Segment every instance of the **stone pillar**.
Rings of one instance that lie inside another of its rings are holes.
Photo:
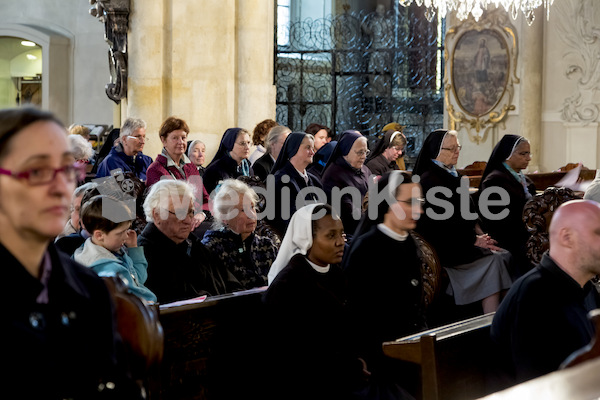
[[[528,170],[533,171],[539,170],[542,141],[541,135],[542,127],[542,97],[544,26],[546,22],[546,18],[538,16],[531,26],[527,25],[525,18],[520,17],[521,27],[520,31],[521,39],[519,49],[519,60],[522,64],[519,112],[520,121],[518,134],[530,139],[532,158]]]
[[[275,119],[275,107],[276,92],[273,84],[274,32],[274,0],[261,1],[255,2],[242,0],[237,2],[236,23],[236,47],[237,66],[236,77],[237,84],[236,103],[237,121],[240,127],[247,128],[251,133],[257,123],[267,118]]]
[[[194,0],[157,0],[153,1],[131,0],[129,43],[129,70],[127,112],[122,117],[134,116],[146,120],[148,141],[144,151],[153,158],[163,148],[157,133],[162,122],[171,115],[184,119],[190,127],[189,139],[202,139],[207,145],[207,162],[211,160],[218,147],[222,135],[227,128],[238,126],[252,130],[262,119],[275,117],[275,89],[273,85],[273,34],[274,0],[256,2],[229,0],[209,0],[199,3]]]

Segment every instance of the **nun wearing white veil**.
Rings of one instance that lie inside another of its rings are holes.
[[[269,279],[270,285],[262,298],[266,309],[269,338],[267,351],[268,365],[273,366],[273,370],[268,372],[271,376],[269,389],[273,398],[300,399],[345,399],[365,382],[364,377],[368,374],[364,369],[364,364],[354,353],[350,332],[346,307],[347,286],[344,274],[338,264],[342,261],[345,240],[342,222],[329,205],[318,203],[302,207],[292,216],[277,257],[271,268]]]

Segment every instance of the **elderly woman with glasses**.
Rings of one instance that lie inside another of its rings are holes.
[[[115,317],[115,307],[107,286],[97,274],[77,263],[56,249],[52,240],[62,231],[69,214],[69,206],[79,173],[67,139],[66,129],[52,114],[32,108],[0,109],[0,256],[5,289],[0,292],[2,304],[10,304],[10,312],[4,313],[2,332],[7,345],[3,350],[2,360],[11,366],[3,371],[3,381],[15,385],[21,398],[97,398],[100,391],[110,383],[114,398],[142,399],[139,387],[128,376],[123,343],[118,335]]]
[[[178,180],[162,180],[151,187],[143,206],[148,223],[138,238],[138,245],[143,246],[148,265],[148,278],[145,285],[155,293],[160,303],[166,303],[193,298],[204,295],[218,295],[241,289],[239,283],[216,258],[214,258],[192,231],[192,222],[195,214],[194,201],[194,188],[186,182]]]
[[[377,143],[374,149],[367,158],[366,164],[373,174],[380,176],[390,171],[399,169],[396,160],[401,157],[407,142],[406,138],[402,132],[393,130],[389,130],[384,132],[383,136]]]
[[[482,232],[477,223],[477,215],[475,206],[468,192],[468,184],[461,185],[461,177],[455,168],[461,148],[455,131],[449,131],[440,129],[433,132],[427,137],[419,154],[412,174],[419,176],[426,200],[424,208],[425,212],[419,220],[416,231],[422,235],[428,243],[434,247],[442,265],[447,271],[450,281],[447,293],[453,295],[455,304],[462,305],[480,302],[484,313],[495,312],[501,300],[501,296],[511,285],[512,281],[508,268],[513,260],[510,253],[496,246],[496,241]]]
[[[279,243],[272,238],[256,234],[257,221],[256,206],[258,197],[252,188],[243,182],[235,179],[225,179],[215,192],[212,205],[214,220],[212,230],[208,230],[204,235],[202,242],[213,255],[221,261],[237,279],[245,290],[267,285],[267,275],[276,255]]]
[[[367,147],[367,139],[358,131],[351,130],[343,132],[327,163],[323,173],[322,180],[323,188],[328,198],[328,203],[332,205],[340,215],[346,234],[350,237],[354,233],[362,214],[362,204],[364,197],[368,190],[368,180],[371,173],[370,169],[364,165],[366,159],[370,152]]]
[[[248,160],[250,153],[251,142],[249,132],[241,128],[230,128],[225,131],[219,147],[214,157],[207,167],[203,177],[206,190],[210,193],[216,188],[221,181],[230,178],[236,178],[240,176],[252,176],[254,173]]]

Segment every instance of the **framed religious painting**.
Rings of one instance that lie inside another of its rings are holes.
[[[491,13],[479,22],[469,19],[449,29],[446,38],[447,47],[445,53],[446,60],[445,91],[445,99],[450,121],[450,129],[466,128],[472,141],[479,143],[485,140],[488,130],[503,121],[509,111],[516,109],[513,104],[514,86],[519,80],[516,75],[517,49],[515,31],[504,13]]]

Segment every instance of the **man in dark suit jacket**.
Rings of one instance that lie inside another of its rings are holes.
[[[266,153],[258,159],[251,165],[255,176],[258,176],[263,181],[265,181],[271,170],[280,152],[287,137],[291,131],[288,127],[279,125],[274,127],[270,130],[266,140]]]

